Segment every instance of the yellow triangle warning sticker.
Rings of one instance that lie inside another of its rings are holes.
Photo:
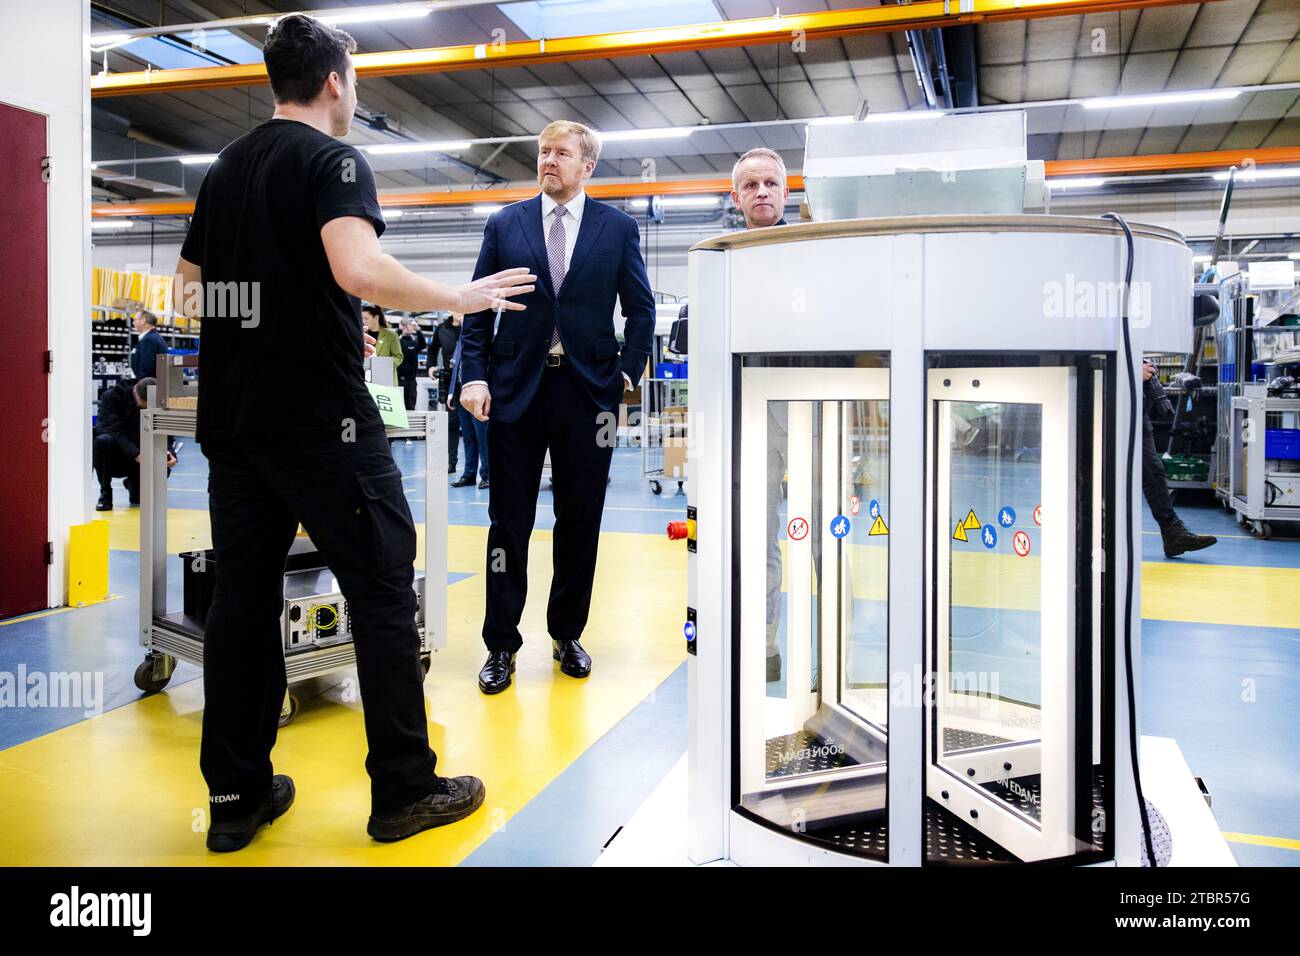
[[[964,523],[959,521],[956,526],[952,539],[964,542],[968,541],[968,538],[966,534]]]
[[[977,529],[981,527],[981,523],[972,508],[963,522],[963,527],[966,529]]]
[[[882,516],[877,515],[869,531],[869,536],[886,535],[889,533]]]

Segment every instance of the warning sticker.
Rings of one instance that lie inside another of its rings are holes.
[[[964,528],[971,530],[980,528],[981,523],[972,508],[968,513],[968,514],[963,523]]]
[[[1030,539],[1026,532],[1022,531],[1017,531],[1014,536],[1013,541],[1013,546],[1015,553],[1019,556],[1024,557],[1028,555],[1030,551]]]
[[[1035,507],[1033,514],[1033,519],[1036,525],[1041,526],[1042,522],[1041,517],[1041,505]]]
[[[996,547],[998,535],[994,525],[988,524],[983,526],[981,537],[982,542],[987,549],[992,549]]]
[[[1005,506],[999,510],[998,519],[998,523],[1004,528],[1011,528],[1016,523],[1016,512],[1011,506]]]
[[[953,534],[953,539],[958,541],[967,542],[968,538],[965,526],[962,521],[958,521]]]
[[[787,528],[787,533],[790,539],[797,541],[804,539],[807,535],[809,530],[809,525],[805,518],[798,517],[790,519]]]
[[[888,529],[884,521],[882,516],[877,515],[869,531],[869,536],[888,535]]]
[[[831,533],[836,537],[842,539],[849,533],[850,525],[848,518],[841,514],[832,519],[830,526]]]
[[[872,499],[869,504],[869,513],[871,517],[875,518],[880,515],[880,506],[878,500]]]

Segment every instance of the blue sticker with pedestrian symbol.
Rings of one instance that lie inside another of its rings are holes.
[[[996,547],[998,535],[994,525],[987,524],[982,528],[981,537],[982,542],[987,549],[992,549]]]
[[[873,519],[879,517],[880,511],[879,501],[872,499],[869,504],[869,514]]]
[[[1000,525],[1004,528],[1010,528],[1014,526],[1016,521],[1016,513],[1014,509],[1009,506],[1005,506],[999,511],[998,520]]]
[[[849,533],[850,525],[848,518],[841,514],[835,517],[831,522],[830,527],[831,533],[837,538],[843,538]]]

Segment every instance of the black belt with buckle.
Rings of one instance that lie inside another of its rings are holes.
[[[564,363],[564,355],[557,353],[548,353],[545,362],[546,367],[558,367]]]

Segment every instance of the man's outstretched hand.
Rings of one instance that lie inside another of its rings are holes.
[[[498,310],[519,311],[527,308],[522,303],[512,302],[509,298],[533,292],[537,276],[528,272],[528,268],[520,267],[504,270],[460,286],[458,290],[461,298],[460,305],[455,311],[466,314]]]

